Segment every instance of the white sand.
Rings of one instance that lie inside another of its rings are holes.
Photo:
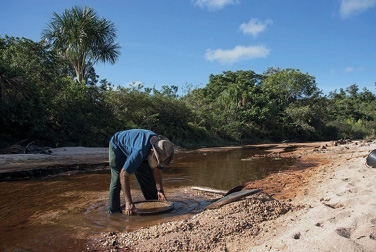
[[[0,155],[0,172],[4,172],[18,170],[24,170],[51,165],[63,164],[67,165],[87,163],[86,164],[106,162],[108,161],[108,148],[100,148],[78,147],[64,147],[60,148],[56,148],[50,150],[53,152],[49,155],[45,154],[4,154]]]
[[[268,232],[262,232],[258,240],[253,242],[243,251],[340,251],[344,252],[363,251],[376,251],[376,169],[365,166],[366,156],[376,147],[375,143],[367,144],[353,143],[348,145],[335,147],[327,149],[323,155],[327,155],[331,162],[321,168],[321,172],[312,179],[309,186],[308,195],[304,196],[299,203],[310,205],[308,208],[295,212],[290,213],[265,225],[270,228]]]

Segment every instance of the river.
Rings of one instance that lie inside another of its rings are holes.
[[[76,174],[72,172],[65,172],[56,176],[48,176],[43,178],[0,182],[0,250],[5,251],[80,251],[86,249],[86,238],[93,234],[101,232],[110,232],[129,231],[139,228],[177,219],[203,211],[210,201],[190,194],[185,188],[193,186],[200,186],[226,190],[246,182],[263,178],[272,173],[283,171],[295,165],[297,161],[291,158],[282,158],[262,157],[268,150],[260,148],[252,148],[248,147],[209,152],[191,152],[177,154],[170,166],[164,169],[164,185],[168,199],[174,203],[175,209],[171,212],[160,215],[146,216],[126,216],[119,214],[111,215],[107,214],[107,200],[110,175],[108,167],[100,167],[86,174]],[[131,179],[133,200],[142,200],[141,194],[135,179]],[[259,157],[254,159],[255,154]]]

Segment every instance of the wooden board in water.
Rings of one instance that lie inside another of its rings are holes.
[[[161,214],[164,213],[171,211],[174,207],[173,203],[168,201],[148,200],[144,201],[134,202],[134,203],[136,210],[136,214],[143,215]]]

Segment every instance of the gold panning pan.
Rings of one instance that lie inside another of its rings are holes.
[[[173,210],[174,206],[173,202],[166,201],[150,200],[144,200],[146,201],[142,201],[134,202],[135,208],[136,208],[135,213],[139,215],[153,215],[165,213],[170,211]]]

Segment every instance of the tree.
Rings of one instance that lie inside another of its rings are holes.
[[[99,18],[97,14],[92,8],[88,7],[81,8],[76,6],[71,9],[66,9],[61,16],[54,11],[53,17],[47,28],[42,32],[42,38],[49,42],[60,54],[64,58],[68,60],[74,69],[76,80],[82,84],[87,83],[89,75],[93,70],[95,64],[99,61],[106,63],[107,62],[113,64],[118,58],[120,54],[120,48],[119,44],[115,43],[116,31],[114,24],[110,21],[103,18]]]
[[[257,102],[259,94],[259,84],[262,77],[251,70],[247,71],[240,70],[235,72],[230,71],[226,71],[221,74],[215,75],[210,75],[209,82],[205,88],[194,90],[191,94],[187,95],[184,99],[193,112],[194,123],[198,126],[207,129],[212,135],[227,139],[236,140],[241,140],[254,136],[257,126],[254,120],[258,110]]]
[[[261,115],[264,127],[274,139],[281,139],[293,136],[297,138],[305,137],[304,134],[312,134],[314,128],[312,122],[316,121],[312,118],[318,113],[313,113],[310,109],[321,93],[316,84],[315,77],[308,74],[300,72],[300,70],[288,68],[283,70],[279,69],[269,68],[264,74],[264,80],[261,86],[264,97],[264,103],[262,106]],[[298,130],[300,133],[296,134]]]
[[[68,70],[64,68],[64,63],[60,59],[50,48],[42,43],[37,43],[25,38],[17,38],[5,36],[5,38],[0,38],[0,95],[1,99],[0,106],[0,127],[2,130],[0,134],[0,145],[10,143],[16,140],[22,140],[26,138],[43,140],[47,138],[52,138],[53,133],[51,128],[51,112],[53,105],[52,101],[55,94],[59,92],[63,84],[60,76]]]
[[[328,125],[334,126],[337,130],[339,137],[344,138],[362,138],[367,136],[371,136],[376,128],[375,117],[376,119],[376,114],[374,108],[376,104],[376,96],[365,88],[361,93],[356,83],[344,89],[340,89],[339,94],[337,91],[331,92],[329,96],[331,99],[328,107],[329,117]]]
[[[281,70],[277,69],[273,71],[269,68],[266,77],[263,83],[263,87],[264,91],[270,93],[274,93],[276,98],[281,105],[287,105],[290,103],[302,98],[308,98],[316,95],[321,92],[316,85],[315,77],[308,74],[301,73],[299,69],[293,69],[290,68]]]

